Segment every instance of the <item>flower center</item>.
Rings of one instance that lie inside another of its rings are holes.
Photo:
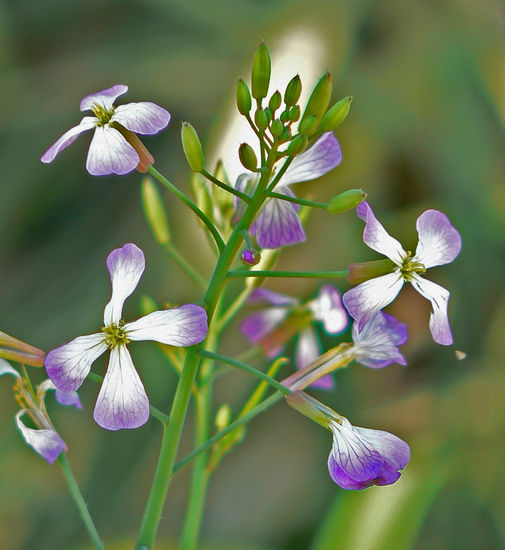
[[[407,282],[411,280],[414,274],[419,273],[423,273],[426,271],[425,267],[422,263],[413,260],[411,251],[407,251],[407,255],[403,260],[402,266],[400,268],[400,272],[403,277]]]
[[[130,341],[124,328],[124,322],[122,319],[118,324],[112,323],[106,327],[102,327],[102,330],[105,334],[105,342],[108,347],[112,349],[121,345],[127,345]]]
[[[95,102],[91,105],[90,109],[98,120],[96,124],[98,126],[103,126],[107,124],[113,116],[114,112],[114,106],[109,110],[107,110],[101,105]]]

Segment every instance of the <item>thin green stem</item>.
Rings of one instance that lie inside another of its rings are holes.
[[[299,199],[301,198],[294,197],[280,193],[272,192],[267,192],[267,196],[270,197],[306,206],[324,209],[326,210],[328,205],[327,203],[313,201],[305,199]]]
[[[104,546],[101,540],[80,490],[77,482],[73,474],[65,452],[63,452],[58,456],[58,461],[61,467],[71,495],[79,511],[82,520],[94,545],[97,550],[104,550]]]
[[[260,277],[298,278],[346,278],[348,275],[348,270],[334,271],[317,271],[313,272],[309,271],[280,271],[258,270],[237,270],[228,271],[227,278]]]
[[[193,267],[173,244],[171,242],[164,244],[164,248],[167,252],[182,269],[204,290],[205,290],[207,286],[207,282],[205,278],[196,271]]]
[[[246,302],[248,298],[254,290],[254,288],[246,286],[240,293],[233,301],[232,303],[219,319],[217,322],[218,331],[222,331],[225,326],[231,321],[236,314]]]
[[[147,171],[163,185],[169,189],[185,203],[201,220],[212,235],[217,245],[219,250],[223,250],[224,246],[224,242],[221,236],[211,221],[200,209],[195,203],[166,178],[161,174],[151,165],[150,165]]]
[[[232,187],[221,181],[212,175],[204,169],[202,169],[201,174],[207,178],[210,181],[219,187],[232,194],[238,197],[248,203],[250,202],[251,198],[246,194]]]
[[[288,168],[292,161],[293,161],[294,157],[288,157],[280,169],[272,180],[268,186],[266,190],[268,194],[268,192],[272,192],[275,187]]]

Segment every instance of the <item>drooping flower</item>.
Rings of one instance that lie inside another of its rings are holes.
[[[387,485],[396,482],[400,476],[400,471],[406,466],[410,459],[410,449],[407,443],[391,433],[384,431],[352,426],[349,420],[304,392],[296,391],[286,397],[287,403],[303,414],[330,430],[333,435],[333,443],[328,459],[328,468],[330,475],[334,482],[344,489],[351,490],[360,490],[375,485]]]
[[[346,312],[342,305],[339,291],[330,285],[324,285],[315,298],[305,303],[300,303],[296,298],[263,288],[256,289],[249,299],[249,303],[260,304],[266,302],[272,306],[247,316],[241,323],[240,328],[252,344],[260,344],[268,357],[274,357],[280,354],[285,343],[298,334],[298,338],[296,346],[296,367],[301,369],[318,357],[322,351],[321,346],[313,326],[314,322],[321,322],[326,333],[331,334],[338,334],[346,328],[348,321]],[[330,388],[334,385],[331,376],[320,378],[314,386],[324,388]]]
[[[45,365],[48,375],[59,390],[70,391],[78,389],[90,371],[92,363],[109,348],[110,354],[108,368],[95,405],[94,419],[101,427],[111,430],[126,428],[136,428],[144,424],[149,416],[149,402],[143,385],[136,371],[127,346],[131,341],[150,340],[175,346],[189,346],[203,341],[207,332],[207,312],[199,305],[189,304],[166,310],[155,311],[127,324],[122,319],[122,309],[125,300],[135,289],[145,268],[144,254],[134,243],[127,243],[121,248],[113,250],[106,259],[112,285],[112,296],[104,311],[104,328],[98,333],[79,337],[47,353]]]
[[[298,215],[299,205],[281,199],[269,198],[265,202],[250,230],[251,234],[255,235],[259,246],[263,248],[277,248],[305,241],[306,237],[304,230]],[[309,149],[294,159],[275,187],[275,192],[291,197],[296,197],[288,185],[296,183],[312,180],[322,176],[340,164],[342,160],[342,153],[339,143],[331,131],[322,135]],[[245,172],[238,177],[235,186],[239,191],[252,193],[259,182],[259,175]],[[235,201],[237,209],[239,208],[241,200]]]
[[[30,383],[23,377],[4,359],[0,359],[0,375],[9,374],[17,378],[14,387],[17,400],[23,408],[17,413],[15,419],[16,425],[26,442],[30,446],[49,463],[53,463],[62,451],[67,449],[66,444],[54,428],[47,413],[45,405],[45,397],[48,390],[55,390],[55,397],[60,404],[76,406],[78,408],[82,408],[77,392],[62,392],[57,390],[51,380],[47,379],[36,387],[35,393]],[[29,416],[36,428],[28,427],[23,420],[24,415]]]
[[[368,203],[364,201],[357,208],[358,216],[366,222],[363,237],[365,243],[372,249],[385,255],[394,263],[393,272],[365,281],[344,294],[343,301],[350,314],[358,323],[358,329],[361,331],[366,322],[377,312],[394,300],[405,282],[410,282],[417,291],[431,302],[430,328],[434,341],[443,345],[450,345],[453,341],[447,314],[449,292],[444,288],[420,276],[428,268],[452,262],[461,251],[461,238],[459,232],[454,228],[445,214],[436,210],[427,210],[418,217],[416,224],[419,240],[415,255],[405,251],[397,240],[390,236],[376,218]]]
[[[91,110],[94,116],[85,116],[78,125],[65,132],[41,157],[41,162],[50,163],[64,149],[72,143],[82,133],[89,130],[95,130],[88,153],[86,167],[89,173],[96,176],[111,174],[123,175],[137,168],[143,172],[154,160],[135,134],[152,135],[164,129],[169,123],[170,115],[165,109],[151,102],[130,103],[116,107],[112,104],[121,95],[129,91],[126,85],[119,84],[107,89],[88,95],[80,101],[80,112]]]

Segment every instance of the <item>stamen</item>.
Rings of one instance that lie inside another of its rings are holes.
[[[417,261],[413,261],[411,251],[407,251],[407,254],[403,261],[400,271],[405,281],[409,282],[412,278],[415,273],[423,273],[426,271],[425,267],[422,263]]]
[[[114,113],[114,106],[108,111],[101,105],[97,103],[93,103],[90,108],[90,109],[98,119],[97,126],[103,126],[109,122],[112,117]]]
[[[131,341],[127,338],[127,334],[124,328],[125,321],[121,320],[118,324],[112,323],[106,327],[102,327],[102,330],[105,334],[105,342],[108,347],[112,349],[121,345],[126,345]]]

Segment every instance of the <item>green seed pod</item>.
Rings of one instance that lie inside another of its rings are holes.
[[[299,134],[292,139],[287,148],[286,152],[288,156],[294,156],[298,154],[303,150],[307,143],[307,136]]]
[[[201,172],[205,162],[201,144],[197,134],[195,130],[191,124],[183,121],[181,131],[181,138],[184,151],[187,161],[192,171],[197,172]]]
[[[282,123],[278,120],[273,120],[271,126],[271,130],[273,136],[278,137],[282,134],[284,128]]]
[[[141,184],[141,197],[144,213],[156,241],[161,244],[167,244],[171,238],[166,209],[161,196],[154,182],[148,177],[144,177]]]
[[[295,122],[299,119],[300,115],[300,108],[298,105],[294,105],[296,106],[291,107],[288,113],[289,119],[290,121]]]
[[[299,98],[301,93],[302,87],[301,81],[299,75],[296,75],[288,84],[285,91],[284,96],[284,101],[287,106],[292,106],[296,104]]]
[[[236,98],[237,107],[239,111],[242,115],[246,115],[250,112],[252,104],[251,96],[249,89],[247,85],[243,79],[239,79],[237,83]]]
[[[335,213],[343,212],[354,208],[358,206],[367,196],[366,192],[361,189],[351,189],[337,195],[330,200],[327,207],[328,212]]]
[[[302,123],[308,116],[312,115],[315,116],[316,120],[315,130],[326,111],[331,97],[332,85],[331,77],[330,73],[326,72],[320,77],[313,90],[309,99],[302,117]]]
[[[310,115],[303,119],[300,123],[298,129],[299,133],[303,134],[307,136],[311,135],[315,131],[317,127],[317,120],[314,115]]]
[[[257,168],[257,158],[255,153],[251,146],[246,143],[242,143],[239,147],[239,158],[243,166],[247,169],[254,172]]]
[[[277,90],[271,97],[268,104],[269,108],[273,113],[280,107],[282,99],[281,96],[280,92]]]
[[[268,125],[268,117],[264,110],[262,109],[258,109],[255,114],[255,122],[260,132],[264,132]]]
[[[333,131],[344,121],[347,116],[349,112],[352,100],[352,96],[349,96],[342,99],[332,106],[323,117],[320,124],[319,128],[322,132]]]
[[[256,99],[261,99],[267,96],[271,72],[271,61],[269,51],[263,42],[261,42],[255,54],[253,62],[251,83],[252,91],[252,96]]]

